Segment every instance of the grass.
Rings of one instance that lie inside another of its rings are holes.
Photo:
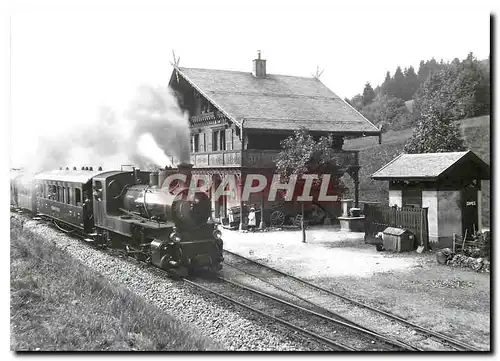
[[[378,145],[378,138],[373,137],[359,138],[346,141],[345,146],[345,150],[360,150],[359,156],[361,168],[360,171],[360,191],[359,196],[361,201],[383,202],[385,205],[388,201],[388,182],[371,180],[370,176],[376,171],[403,152],[405,142],[412,136],[413,129],[406,129],[399,131],[389,131],[383,134],[382,139],[382,144]],[[464,138],[466,146],[486,162],[490,164],[490,116],[482,116],[480,117],[465,119],[459,122],[461,132]],[[490,226],[490,181],[482,181],[482,218],[483,226]],[[346,175],[342,179],[350,189],[354,189],[354,185],[351,178]]]
[[[392,271],[375,274],[369,278],[355,277],[342,277],[315,279],[316,284],[326,285],[340,293],[397,315],[417,324],[445,334],[456,339],[484,350],[490,350],[490,275],[437,264],[434,254],[419,255],[413,254],[398,254],[397,257],[422,257],[422,267],[417,267],[409,272]]]
[[[164,312],[150,305],[146,301],[122,287],[109,281],[72,258],[64,251],[27,229],[22,229],[20,224],[11,220],[11,350],[17,351],[188,351],[221,350],[220,346]]]
[[[226,231],[224,235],[226,248],[232,251],[285,272],[307,280],[338,293],[405,318],[417,324],[445,334],[484,350],[490,349],[490,324],[491,286],[489,273],[480,273],[465,269],[440,265],[436,260],[436,255],[433,251],[419,254],[415,251],[402,253],[377,252],[374,247],[364,243],[363,234],[352,234],[351,242],[343,232],[334,231],[327,227],[322,229],[308,230],[308,243],[301,243],[299,231],[283,233],[279,232],[270,232],[265,235],[255,234],[247,234],[243,237],[234,232]],[[398,327],[384,329],[389,324],[379,325],[377,317],[370,317],[371,312],[360,314],[352,314],[353,319],[372,329],[393,333]],[[320,303],[325,302],[324,295],[315,297],[313,292],[311,301]],[[434,349],[430,340],[422,340],[421,345],[429,349]],[[417,341],[420,336],[416,334],[413,341]]]

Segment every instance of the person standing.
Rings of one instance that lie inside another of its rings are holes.
[[[255,231],[256,225],[256,217],[255,208],[251,206],[250,211],[248,217],[248,224],[249,230],[253,231],[251,232]]]

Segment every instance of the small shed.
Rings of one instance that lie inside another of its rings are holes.
[[[412,251],[414,248],[414,242],[415,238],[412,232],[401,228],[387,227],[383,233],[383,245],[386,250],[390,251],[403,252]]]
[[[419,207],[428,209],[428,218],[429,242],[438,248],[451,247],[453,242],[453,234],[470,235],[482,229],[481,216],[481,180],[490,180],[490,166],[471,151],[463,152],[430,153],[416,154],[401,154],[372,175],[372,179],[389,181],[389,205],[401,207]]]

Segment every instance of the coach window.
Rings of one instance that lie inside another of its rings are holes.
[[[67,204],[71,204],[70,191],[70,187],[67,187],[66,190],[66,202]]]
[[[75,202],[77,206],[81,206],[81,190],[78,188],[76,188],[75,191]]]

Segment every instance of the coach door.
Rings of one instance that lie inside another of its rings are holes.
[[[94,212],[95,224],[102,227],[106,226],[105,221],[105,203],[103,191],[103,181],[101,180],[94,179],[92,183],[92,193],[93,197],[94,207],[93,206]]]

